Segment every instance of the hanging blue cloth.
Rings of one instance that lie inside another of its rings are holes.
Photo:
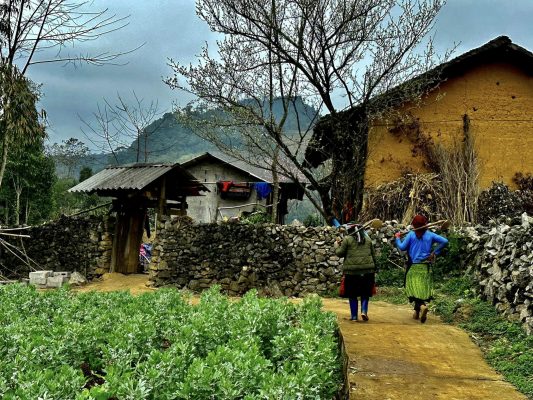
[[[266,182],[259,182],[254,184],[254,187],[257,193],[257,197],[259,201],[267,197],[272,192],[272,188],[270,184]]]

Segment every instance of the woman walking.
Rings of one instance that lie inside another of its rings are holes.
[[[428,223],[427,217],[421,215],[416,215],[412,222],[413,230],[408,233],[402,243],[400,231],[395,234],[397,248],[403,251],[407,250],[411,263],[412,263],[406,274],[405,288],[405,292],[408,297],[410,302],[414,302],[414,311],[413,318],[417,320],[420,319],[421,323],[426,323],[428,309],[427,304],[432,298],[433,294],[433,279],[430,267],[430,264],[434,262],[435,258],[448,243],[447,239],[430,231],[425,227]],[[439,245],[434,249],[432,248],[435,243]]]
[[[368,307],[369,299],[372,295],[375,282],[375,259],[373,246],[370,238],[360,225],[351,225],[348,229],[341,245],[339,237],[335,243],[336,251],[336,255],[340,257],[344,257],[343,269],[343,273],[345,277],[345,292],[343,297],[349,298],[351,315],[350,321],[358,321],[358,297],[361,297],[361,319],[365,322],[369,320],[368,313]]]

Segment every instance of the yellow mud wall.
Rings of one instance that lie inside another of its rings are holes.
[[[461,138],[463,126],[462,118],[465,113],[470,117],[470,131],[474,136],[480,162],[480,188],[488,188],[493,181],[501,181],[513,187],[512,178],[516,172],[533,173],[533,77],[513,65],[501,63],[494,63],[473,68],[461,76],[452,78],[433,91],[418,106],[406,105],[399,112],[404,115],[410,114],[418,120],[423,133],[432,137],[435,142],[449,143],[455,135]],[[389,130],[395,126],[391,120],[383,119],[374,123],[369,135],[369,152],[365,181],[367,188],[399,178],[403,168],[408,167],[416,172],[425,172],[422,156],[414,156],[412,151],[413,145],[407,138],[393,135]]]

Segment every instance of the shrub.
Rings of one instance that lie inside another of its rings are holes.
[[[464,257],[467,243],[465,238],[459,234],[453,232],[447,235],[447,238],[449,242],[447,247],[443,251],[440,256],[436,258],[436,261],[433,267],[433,273],[436,280],[441,280],[446,277],[462,272],[464,268]]]
[[[513,176],[513,181],[517,186],[519,190],[526,191],[526,190],[533,191],[533,175],[530,173],[526,173],[518,172]]]
[[[522,213],[524,210],[524,201],[519,193],[515,191],[511,191],[509,187],[503,183],[493,182],[491,188],[482,192],[479,197],[477,219],[481,223],[486,223],[491,219],[497,218],[502,215],[511,216],[515,216]]]
[[[324,225],[322,216],[320,214],[314,213],[316,214],[310,214],[305,218],[303,222],[306,227],[316,227]]]
[[[403,261],[401,265],[396,261],[390,262],[389,259],[393,249],[390,243],[384,244],[376,258],[376,268],[377,266],[376,283],[379,286],[403,286],[404,282],[404,276]]]
[[[245,224],[258,224],[271,222],[271,215],[265,212],[261,211],[256,211],[242,218],[241,217],[241,222]]]

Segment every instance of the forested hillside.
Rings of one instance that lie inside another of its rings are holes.
[[[97,172],[107,165],[132,163],[137,161],[142,162],[181,162],[201,153],[216,151],[215,147],[210,143],[197,136],[189,129],[180,123],[175,117],[173,113],[166,113],[162,117],[146,127],[146,131],[151,133],[141,137],[139,141],[135,141],[127,148],[119,149],[116,153],[116,158],[110,154],[90,154],[83,163],[92,168],[93,172]],[[295,106],[290,111],[285,124],[286,132],[297,131],[300,126],[302,130],[311,126],[317,111],[305,103],[302,99],[298,98],[295,102]],[[278,119],[283,113],[282,102],[278,100],[274,104],[274,113]]]

